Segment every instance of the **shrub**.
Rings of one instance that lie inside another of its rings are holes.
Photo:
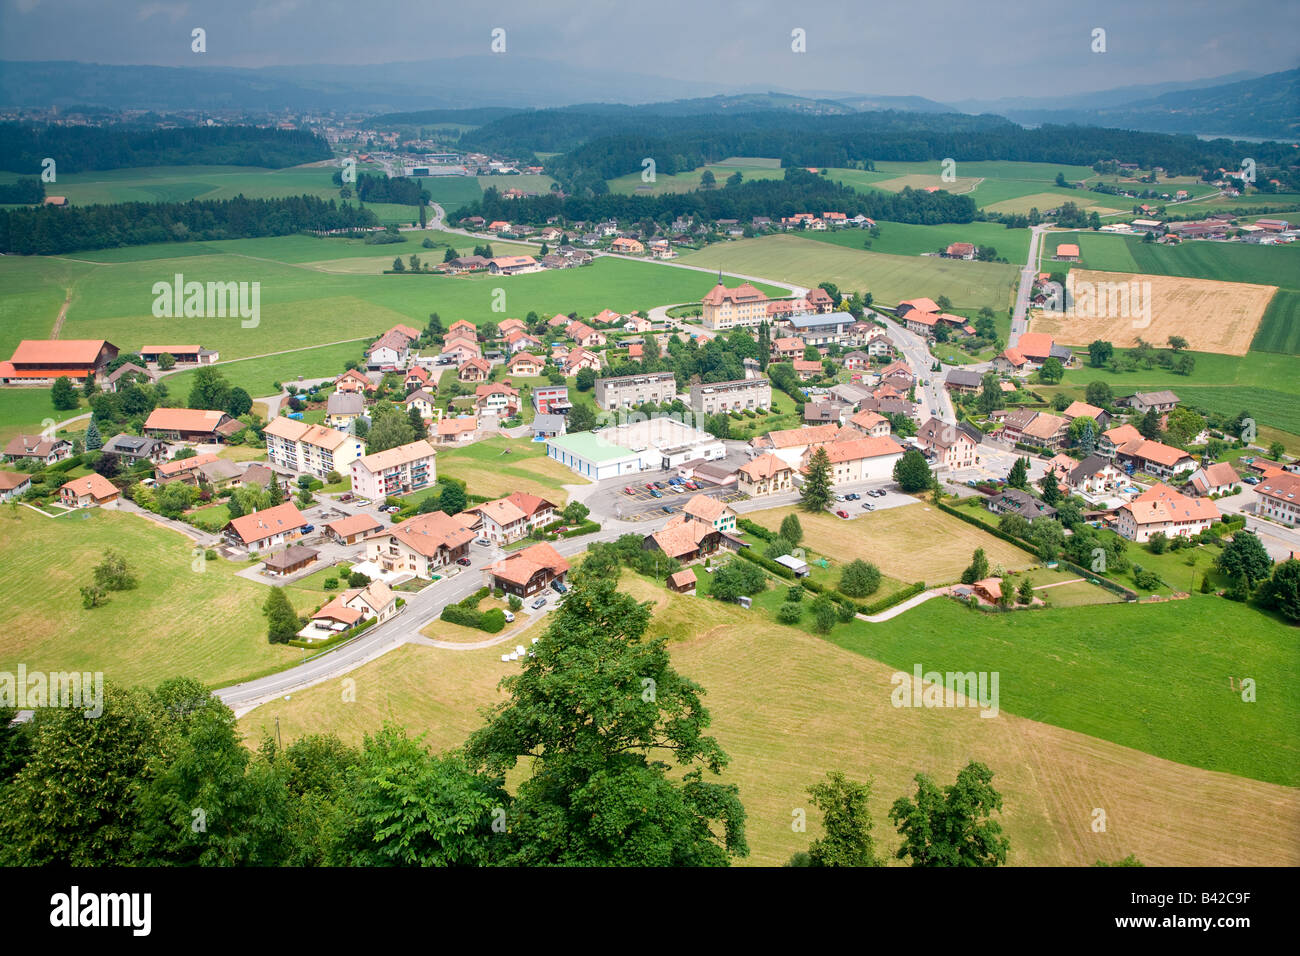
[[[856,559],[844,567],[840,575],[839,590],[850,597],[865,597],[875,593],[879,588],[881,581],[881,572],[875,565],[860,559]]]
[[[324,590],[334,590],[338,588],[339,584],[339,579],[335,577],[331,577],[324,580],[323,584]]]
[[[205,552],[205,560],[211,561],[212,560],[216,560],[218,556],[216,551],[212,549],[207,549]]]
[[[777,619],[780,623],[789,624],[793,624],[798,622],[802,615],[802,609],[801,604],[794,601],[787,601],[779,606],[777,613]],[[797,591],[802,589],[796,588],[790,590]]]
[[[498,633],[507,625],[503,610],[493,608],[487,611],[482,614],[481,622],[479,628],[489,633]]]
[[[362,573],[353,571],[348,574],[348,584],[350,588],[366,587],[372,580],[366,575]]]

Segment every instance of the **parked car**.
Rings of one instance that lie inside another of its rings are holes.
[[[655,487],[662,490],[666,487],[666,483],[662,481],[657,481],[653,483]]]
[[[684,483],[685,487],[693,491],[698,490],[699,486],[692,480],[688,480]]]
[[[635,490],[630,486],[626,486],[623,490],[625,494],[630,495],[635,495]]]
[[[566,594],[568,590],[567,584],[557,579],[551,582],[551,587],[560,594]]]
[[[844,519],[848,519],[850,517],[847,511],[840,509],[835,512],[838,516]]]
[[[842,502],[846,500],[846,496],[836,493],[833,498],[837,501]]]
[[[490,540],[485,537],[480,537],[475,539],[474,543],[483,546],[488,546],[491,544]]]
[[[650,492],[653,497],[657,499],[663,497],[663,493],[657,489],[651,488]]]
[[[1249,476],[1243,476],[1242,481],[1248,484],[1254,485],[1258,483],[1260,479],[1256,476],[1251,475]]]
[[[644,486],[645,490],[651,491],[655,490],[655,485],[651,482],[647,482]]]
[[[968,479],[965,483],[968,487],[975,488],[977,483],[972,479]]]
[[[855,501],[859,500],[861,496],[857,493],[850,493],[845,496],[845,500],[850,501]]]
[[[545,595],[542,595],[535,599],[530,606],[534,609],[541,609],[547,603],[547,599]]]
[[[509,610],[503,610],[503,614],[505,619],[507,623],[513,623],[515,620],[515,616],[513,612]]]
[[[869,502],[863,502],[861,506],[864,510],[870,511],[874,511],[874,504],[868,501]]]
[[[471,565],[471,560],[467,557],[462,557],[457,560],[456,564],[467,567]]]
[[[303,527],[302,532],[304,534],[310,533],[315,530],[313,524],[308,524]]]
[[[665,505],[661,509],[663,513],[668,514],[672,514],[673,510],[671,506]]]
[[[352,493],[345,493],[340,495],[338,500],[341,502],[346,502],[352,500]]]

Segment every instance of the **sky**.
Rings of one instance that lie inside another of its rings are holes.
[[[761,89],[923,96],[940,101],[1078,93],[1138,84],[1205,79],[1242,71],[1268,74],[1300,65],[1300,4],[1294,0],[1253,0],[1249,3],[1151,0],[820,0],[543,0],[475,3],[415,0],[0,0],[0,59],[71,60],[109,64],[192,65],[253,67],[335,63],[373,64],[488,54],[493,29],[505,30],[505,54],[716,84],[721,91]],[[191,52],[191,31],[199,26],[208,34],[205,54]],[[803,31],[805,52],[793,51],[795,30]],[[1104,30],[1104,51],[1094,51],[1096,30]]]

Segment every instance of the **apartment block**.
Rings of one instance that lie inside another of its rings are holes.
[[[675,378],[673,372],[659,372],[596,379],[595,385],[595,403],[602,409],[609,410],[643,404],[648,402],[663,403],[674,401],[677,393]]]
[[[768,408],[771,404],[771,382],[764,378],[692,385],[690,389],[690,407],[695,413],[712,414],[749,409]]]
[[[312,425],[282,416],[272,420],[264,429],[269,461],[275,466],[299,474],[308,474],[324,479],[332,470],[345,475],[354,461],[365,454],[365,443],[357,436],[321,425]]]

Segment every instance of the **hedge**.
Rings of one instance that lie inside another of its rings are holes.
[[[738,518],[737,524],[743,530],[754,535],[764,541],[770,541],[777,534],[747,518]]]
[[[565,539],[596,532],[602,529],[599,523],[591,521],[585,521],[579,525],[571,528],[567,531],[561,533],[557,536]]]
[[[941,501],[937,503],[939,509],[967,523],[975,526],[1038,557],[1038,551],[1037,547],[1026,541],[988,524]]]
[[[794,571],[762,555],[754,553],[752,549],[743,548],[736,552],[738,556],[742,557],[758,565],[768,571],[781,577],[794,581],[797,577]]]
[[[1087,570],[1063,557],[1059,557],[1057,561],[1058,565],[1084,577],[1090,581],[1096,581],[1098,585],[1131,601],[1136,601],[1140,597],[1137,593],[1095,572]]]
[[[926,589],[925,581],[918,581],[880,600],[861,608],[862,612],[868,615],[877,614],[913,596],[922,592]]]

